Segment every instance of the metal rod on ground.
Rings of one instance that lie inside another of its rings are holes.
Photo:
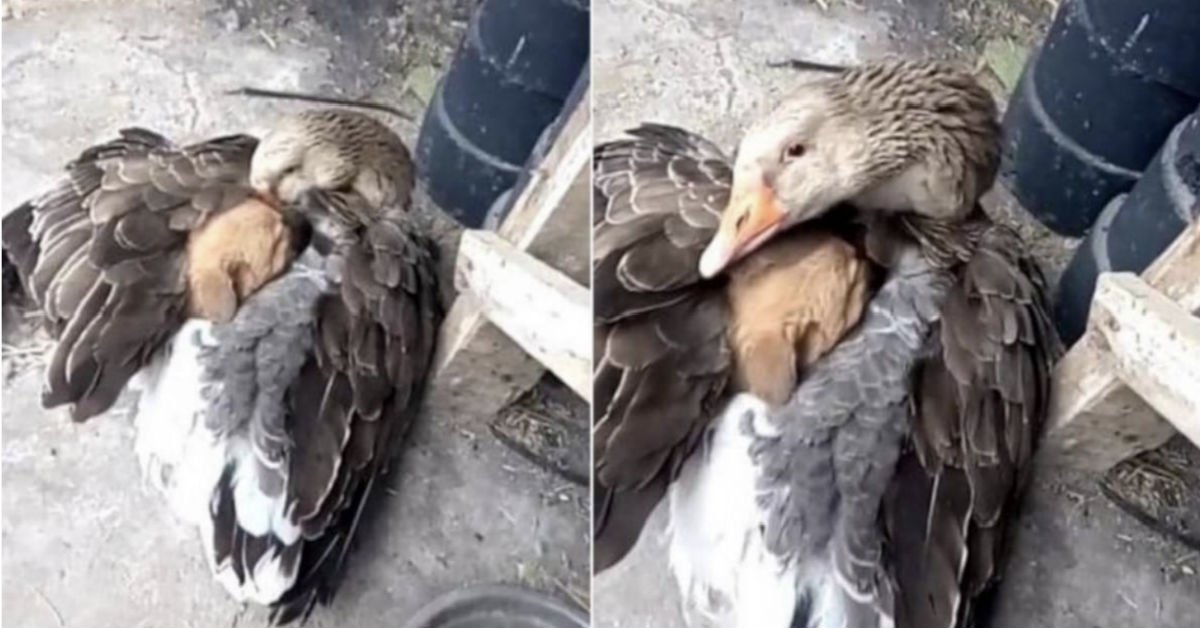
[[[333,104],[382,111],[410,121],[415,119],[410,115],[386,104],[369,101],[363,101],[295,92],[271,90],[249,87],[243,87],[225,92],[229,95],[295,100]]]
[[[787,59],[785,60],[768,62],[767,66],[773,68],[785,68],[799,70],[806,70],[830,73],[840,73],[848,69],[844,66],[833,65],[799,59]]]

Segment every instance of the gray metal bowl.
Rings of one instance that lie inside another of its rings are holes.
[[[491,584],[471,587],[450,592],[435,599],[417,612],[415,616],[406,624],[404,628],[587,628],[589,624],[586,614],[547,595],[517,586]]]

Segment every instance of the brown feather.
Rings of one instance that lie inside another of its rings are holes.
[[[595,204],[593,283],[596,322],[594,462],[598,496],[608,497],[598,504],[595,521],[595,569],[602,570],[619,560],[634,544],[649,513],[663,496],[666,486],[703,431],[728,381],[731,362],[724,329],[727,307],[720,282],[701,283],[697,262],[728,196],[730,175],[725,157],[701,139],[674,128],[646,126],[630,133],[635,137],[596,147],[593,186]]]
[[[338,252],[358,270],[343,273],[341,290],[320,298],[314,352],[287,393],[292,440],[289,493],[305,539],[295,586],[272,608],[273,621],[284,623],[307,615],[315,604],[330,601],[341,580],[343,567],[363,511],[417,415],[435,348],[435,330],[441,319],[436,276],[436,248],[417,232],[406,214],[384,217],[341,245]],[[389,278],[403,278],[389,286]]]
[[[26,205],[33,216],[25,230],[33,244],[33,265],[22,270],[27,287],[43,312],[46,328],[59,340],[49,362],[43,401],[47,406],[72,404],[72,416],[81,421],[109,408],[135,372],[145,365],[175,332],[187,316],[184,250],[188,231],[205,218],[190,202],[201,197],[214,213],[227,208],[213,202],[213,189],[243,186],[256,140],[241,135],[179,149],[159,135],[140,129],[126,129],[116,140],[89,148],[68,166],[67,175],[45,194]],[[203,175],[191,161],[203,155],[218,155],[225,168]]]
[[[902,597],[897,627],[968,626],[979,598],[996,583],[1009,531],[1047,409],[1050,366],[1057,357],[1058,345],[1050,326],[1045,285],[1034,262],[1026,256],[1017,234],[979,217],[950,231],[925,230],[926,246],[954,253],[948,257],[960,276],[947,299],[936,334],[935,353],[918,369],[914,403],[913,440],[924,474],[910,473],[897,475],[895,491],[912,491],[922,484],[944,490],[967,490],[968,501],[932,495],[928,507],[938,515],[926,517],[924,554],[915,554],[904,546],[911,532],[893,525],[894,574]],[[886,504],[889,520],[902,521],[898,511],[915,507],[910,501]],[[947,563],[963,566],[950,577],[936,565]],[[908,517],[909,525],[921,518],[919,512]],[[953,243],[952,238],[965,238],[966,246]]]

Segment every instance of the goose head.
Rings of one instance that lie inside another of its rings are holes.
[[[714,276],[729,264],[756,249],[787,228],[820,215],[838,203],[853,196],[867,185],[868,176],[866,164],[868,141],[864,124],[850,116],[840,114],[822,89],[803,88],[750,128],[739,144],[733,168],[733,184],[729,202],[723,212],[718,231],[700,259],[700,272],[707,277]]]
[[[718,229],[700,259],[700,275],[710,278],[786,229],[822,215],[840,203],[849,202],[864,210],[907,210],[945,218],[967,213],[994,178],[999,159],[999,132],[992,96],[969,75],[943,63],[888,61],[843,70],[800,86],[771,112],[752,125],[740,141],[734,162],[731,195]]]
[[[250,168],[249,181],[258,194],[287,211],[299,211],[312,221],[316,227],[331,220],[349,227],[370,223],[389,213],[407,208],[413,180],[410,156],[401,140],[381,122],[360,113],[338,109],[317,109],[285,117],[263,137],[253,155]]]

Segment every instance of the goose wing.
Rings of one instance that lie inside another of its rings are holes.
[[[331,257],[338,270],[314,303],[314,313],[308,320],[309,338],[292,344],[281,361],[263,361],[263,344],[254,348],[259,389],[270,394],[268,383],[281,376],[277,364],[294,359],[294,375],[283,386],[281,413],[254,413],[249,430],[260,489],[257,501],[240,502],[236,475],[229,473],[217,484],[210,549],[218,569],[228,568],[243,589],[262,574],[281,573],[288,587],[270,600],[273,621],[280,624],[307,617],[317,603],[327,603],[338,589],[349,549],[364,512],[398,446],[415,419],[432,359],[441,314],[436,277],[436,248],[405,215],[385,215],[356,231],[355,237],[336,243]],[[273,504],[282,490],[284,522],[270,524],[271,535],[248,522],[239,506],[259,503]],[[364,202],[352,192],[317,193],[321,203],[337,204],[336,210],[366,215],[347,205]]]
[[[363,239],[347,248],[346,271],[339,294],[325,296],[318,305],[315,352],[288,393],[295,446],[291,471],[296,478],[296,513],[307,541],[296,586],[276,605],[279,621],[331,599],[339,584],[345,559],[363,510],[378,481],[416,417],[432,359],[441,315],[436,278],[435,247],[406,223],[384,221],[370,228]]]
[[[42,401],[48,407],[69,403],[75,420],[83,420],[109,409],[127,382],[181,326],[192,306],[205,311],[206,303],[190,298],[188,259],[189,238],[213,216],[244,201],[250,194],[246,179],[256,139],[242,135],[223,137],[180,148],[152,131],[137,128],[122,130],[118,139],[88,149],[67,166],[67,174],[49,192],[18,207],[3,219],[3,243],[7,259],[14,265],[23,286],[41,310],[47,329],[58,341],[49,361]]]
[[[753,453],[761,468],[758,495],[766,514],[765,541],[773,553],[792,566],[826,562],[830,575],[807,573],[801,588],[801,625],[821,625],[819,617],[849,617],[851,625],[873,625],[886,619],[901,627],[967,626],[978,599],[998,578],[1007,527],[1011,521],[1047,406],[1050,367],[1057,347],[1048,315],[1044,281],[1013,231],[985,225],[976,247],[947,270],[907,251],[871,302],[862,323],[826,357],[817,361],[786,405],[764,423],[749,423],[743,428],[756,438]]]
[[[713,415],[729,379],[732,359],[725,335],[728,313],[722,283],[702,281],[697,271],[700,255],[717,227],[721,210],[727,202],[732,176],[728,159],[708,141],[682,130],[662,125],[644,125],[628,133],[631,137],[598,146],[595,151],[593,191],[595,200],[593,281],[595,309],[595,344],[594,400],[597,416],[594,432],[594,457],[597,491],[595,526],[596,570],[601,570],[616,562],[633,546],[643,525]]]
[[[932,269],[920,253],[910,247],[869,302],[860,324],[828,353],[813,364],[787,403],[769,414],[766,420],[743,420],[742,430],[752,438],[751,453],[757,467],[756,502],[762,510],[762,527],[749,533],[762,536],[766,547],[783,568],[794,571],[798,600],[793,626],[883,626],[894,616],[894,591],[888,575],[879,520],[880,506],[893,480],[908,429],[912,370],[926,352],[931,330],[952,279],[949,274]]]
[[[940,322],[934,327],[933,354],[920,365],[913,381],[912,448],[902,457],[883,513],[897,588],[897,626],[967,626],[979,598],[999,577],[1008,526],[1013,518],[1046,413],[1050,387],[1050,370],[1060,348],[1050,320],[1045,281],[1035,261],[1025,255],[1021,239],[1007,227],[988,226],[947,295]]]

